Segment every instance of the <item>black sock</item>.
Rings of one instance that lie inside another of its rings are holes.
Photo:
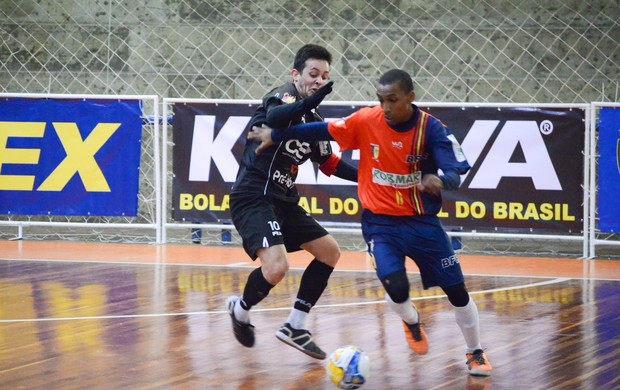
[[[306,269],[301,279],[300,285],[296,301],[295,300],[294,308],[308,313],[312,307],[316,304],[327,285],[330,276],[334,269],[334,268],[323,263],[314,258]]]
[[[250,273],[243,294],[243,298],[240,303],[242,308],[249,311],[251,307],[257,304],[265,298],[273,287],[264,277],[260,266]]]

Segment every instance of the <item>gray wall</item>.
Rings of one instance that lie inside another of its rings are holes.
[[[428,101],[579,103],[593,101],[618,101],[620,29],[620,1],[453,1],[403,1],[317,0],[313,1],[147,0],[142,2],[90,0],[0,0],[0,83],[2,92],[57,93],[154,94],[165,97],[257,99],[270,87],[287,79],[294,53],[305,42],[325,44],[334,54],[332,77],[337,85],[331,100],[374,100],[374,82],[383,71],[395,67],[404,68],[414,75],[419,100]]]

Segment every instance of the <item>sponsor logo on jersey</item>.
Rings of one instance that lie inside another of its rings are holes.
[[[297,140],[289,140],[285,143],[284,150],[285,148],[285,153],[295,159],[297,163],[305,161],[306,157],[311,153],[310,143]]]
[[[373,183],[378,184],[384,186],[388,186],[396,188],[410,188],[421,182],[421,171],[417,171],[409,174],[405,174],[405,175],[386,172],[373,168],[372,172],[373,178]]]
[[[462,162],[466,160],[466,158],[459,143],[453,134],[450,134],[446,137],[451,141],[453,150],[455,157],[458,162]]]
[[[329,155],[330,153],[329,146],[329,142],[327,141],[322,141],[318,143],[319,149],[319,151],[321,156]]]
[[[423,154],[425,155],[407,155],[405,161],[407,163],[412,164],[417,163],[428,158],[427,154]]]
[[[275,170],[273,174],[272,179],[273,181],[284,185],[288,188],[292,188],[294,184],[294,178],[290,175],[287,173],[283,173],[278,170]]]

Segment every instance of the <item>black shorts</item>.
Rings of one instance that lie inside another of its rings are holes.
[[[257,257],[256,251],[261,248],[284,244],[287,252],[299,251],[301,245],[329,234],[312,216],[296,203],[286,202],[260,195],[250,195],[230,194],[230,207],[233,224],[242,238],[244,250],[254,261]]]

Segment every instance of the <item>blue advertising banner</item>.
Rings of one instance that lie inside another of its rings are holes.
[[[140,102],[135,100],[31,99],[11,98],[0,102],[0,214],[71,216],[137,216],[137,203],[142,124]]]
[[[620,195],[620,108],[607,108],[603,107],[600,111],[600,119],[598,131],[599,135],[598,150],[599,155],[598,162],[598,228],[601,232],[612,233],[616,233],[620,232],[620,205],[618,193]]]

